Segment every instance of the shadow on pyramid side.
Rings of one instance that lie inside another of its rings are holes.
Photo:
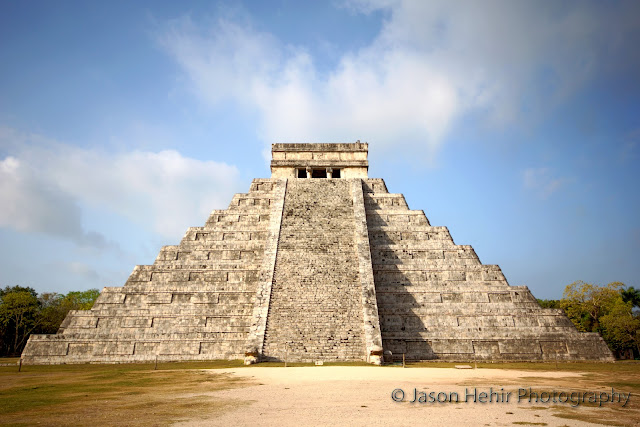
[[[509,286],[498,265],[482,265],[471,246],[455,245],[446,227],[432,227],[422,210],[410,210],[402,194],[389,194],[382,179],[368,179],[368,144],[273,144],[272,179],[254,179],[247,194],[235,194],[227,210],[213,210],[204,227],[189,228],[178,246],[164,246],[153,265],[136,267],[123,287],[105,287],[91,311],[71,311],[55,335],[31,335],[21,357],[25,364],[96,363],[238,359],[251,363],[268,360],[309,362],[318,361],[366,361],[379,365],[383,352],[395,359],[459,361],[488,360],[496,361],[615,360],[599,334],[579,332],[561,310],[541,308],[526,286]]]

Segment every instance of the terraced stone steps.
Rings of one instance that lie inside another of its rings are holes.
[[[346,180],[293,180],[288,183],[283,215],[265,337],[264,355],[267,359],[297,361],[328,360],[361,360],[365,359],[364,328],[358,258],[355,245],[353,199],[350,189],[350,182]]]
[[[235,195],[227,210],[214,210],[203,227],[192,227],[188,229],[179,245],[164,246],[152,266],[136,266],[123,288],[105,288],[92,310],[71,312],[55,336],[32,336],[23,355],[24,363],[128,362],[159,359],[172,360],[198,360],[242,358],[251,323],[257,285],[263,262],[270,221],[271,209],[276,183],[269,180],[254,180],[249,193]]]
[[[442,359],[458,361],[485,360],[612,360],[611,354],[599,335],[579,333],[561,310],[542,309],[526,287],[510,287],[498,266],[482,264],[471,246],[455,244],[447,228],[432,226],[422,212],[410,211],[402,194],[388,194],[384,182],[367,180],[365,184],[365,204],[383,346],[398,359],[404,354],[408,360]]]

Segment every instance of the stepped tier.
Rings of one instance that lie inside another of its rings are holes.
[[[499,267],[494,265],[482,265],[472,246],[455,244],[446,227],[432,227],[422,211],[410,211],[402,194],[389,194],[383,180],[363,180],[365,192],[364,196],[382,339],[385,350],[391,351],[396,359],[420,360],[439,359],[457,361],[482,360],[612,360],[611,352],[598,334],[579,333],[561,310],[542,309],[526,286],[510,287]]]
[[[135,267],[123,288],[105,288],[91,310],[70,312],[56,335],[32,335],[22,355],[24,363],[39,363],[126,362],[158,360],[202,360],[243,358],[252,318],[257,286],[261,273],[271,225],[271,212],[284,195],[277,182],[269,179],[255,179],[248,194],[235,194],[227,210],[214,210],[203,227],[189,228],[179,245],[163,247],[153,265]]]
[[[262,360],[313,361],[361,360],[379,364],[383,350],[396,359],[469,361],[476,360],[614,360],[599,334],[579,333],[561,310],[542,309],[526,286],[510,286],[497,265],[483,265],[471,245],[456,245],[446,227],[432,226],[422,210],[410,210],[402,194],[389,194],[383,179],[367,179],[366,144],[277,144],[273,146],[272,179],[254,179],[247,194],[235,194],[227,210],[213,210],[203,227],[190,227],[178,245],[162,247],[153,265],[136,266],[123,287],[105,287],[91,311],[71,311],[55,335],[31,335],[22,356],[23,363],[42,364],[69,363],[118,363],[159,360],[245,359],[246,364]]]

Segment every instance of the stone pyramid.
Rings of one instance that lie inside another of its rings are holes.
[[[38,364],[240,359],[250,363],[267,360],[310,361],[360,360],[379,364],[383,355],[411,360],[583,360],[612,361],[612,354],[598,333],[579,333],[561,310],[541,309],[526,286],[509,286],[498,265],[483,265],[470,245],[456,245],[446,227],[431,226],[423,211],[409,209],[403,195],[389,193],[382,179],[368,179],[368,144],[273,144],[270,179],[254,179],[248,194],[235,194],[227,210],[214,210],[204,226],[189,228],[178,246],[164,246],[152,266],[136,266],[123,287],[105,287],[91,311],[71,311],[55,335],[31,335],[22,356],[24,363]]]

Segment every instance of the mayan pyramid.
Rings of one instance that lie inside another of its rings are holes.
[[[431,226],[423,211],[409,209],[403,195],[389,193],[383,179],[368,179],[368,145],[359,142],[350,144],[273,144],[270,179],[254,179],[247,194],[235,194],[227,210],[214,210],[203,227],[189,228],[179,245],[163,247],[153,265],[136,267],[123,287],[105,287],[91,311],[71,311],[56,335],[32,335],[23,353],[23,362],[37,364],[242,359],[249,363],[268,360],[309,361],[359,360],[379,364],[382,355],[411,360],[614,360],[611,353],[598,333],[579,333],[561,310],[541,309],[526,286],[509,286],[498,265],[483,265],[471,246],[455,244],[446,226]]]

